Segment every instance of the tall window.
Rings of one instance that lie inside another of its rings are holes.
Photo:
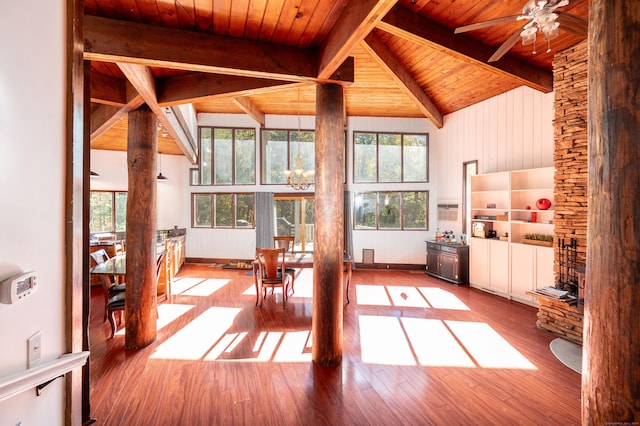
[[[400,134],[361,132],[354,132],[354,183],[387,182],[428,182],[428,134]]]
[[[364,192],[355,194],[354,203],[354,229],[381,229],[428,230],[428,191],[415,191],[393,192]]]
[[[315,131],[282,130],[262,130],[262,184],[286,184],[284,173],[285,170],[292,170],[297,168],[297,160],[299,157],[301,168],[305,170],[315,170]]]
[[[126,231],[126,216],[127,192],[103,191],[91,191],[90,196],[90,233]]]
[[[192,228],[253,228],[255,223],[255,198],[253,193],[192,193]]]
[[[199,169],[192,170],[190,179],[192,185],[227,185],[256,184],[255,171],[256,156],[255,152],[256,140],[255,129],[200,127],[200,162]]]

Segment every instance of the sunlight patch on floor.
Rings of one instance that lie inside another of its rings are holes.
[[[401,322],[420,365],[427,366],[470,367],[475,367],[474,363],[441,320],[417,318],[401,318]]]
[[[361,358],[364,363],[392,365],[418,365],[440,367],[474,368],[479,367],[488,368],[536,369],[536,367],[486,323],[457,321],[445,321],[433,319],[386,316],[359,315]]]
[[[229,279],[216,279],[210,278],[196,285],[181,293],[184,296],[199,296],[203,297],[211,295],[232,281]]]
[[[174,304],[165,303],[158,305],[158,310],[157,329],[159,330],[190,310],[195,307],[194,305],[178,304]]]
[[[171,284],[171,288],[172,294],[180,294],[192,287],[206,280],[202,278],[173,277]]]
[[[538,369],[511,345],[497,332],[486,323],[479,322],[445,321],[445,323],[459,340],[478,365],[485,368],[506,368],[529,369]]]
[[[391,301],[386,290],[386,286],[357,284],[356,287],[356,297],[358,305],[368,305],[387,306],[391,306]]]
[[[361,356],[362,361],[366,363],[398,365],[415,365],[416,361],[399,320],[399,318],[387,316],[375,316],[362,315],[358,316],[360,336]]]
[[[469,311],[470,309],[456,296],[450,292],[439,288],[431,287],[418,287],[418,289],[433,308],[438,309],[463,310]]]
[[[390,296],[393,306],[405,307],[428,308],[429,306],[427,302],[416,287],[408,286],[388,286],[387,290]]]
[[[223,337],[226,332],[232,325],[236,316],[240,313],[241,308],[212,307],[193,320],[191,322],[161,344],[157,348],[150,358],[155,359],[171,359],[194,360],[203,358],[208,351]]]

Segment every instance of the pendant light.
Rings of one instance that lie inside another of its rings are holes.
[[[157,179],[159,181],[168,181],[169,179],[169,178],[163,175],[162,172],[162,162],[161,158],[162,158],[161,154],[158,154],[159,160],[160,169],[160,173],[158,174]]]

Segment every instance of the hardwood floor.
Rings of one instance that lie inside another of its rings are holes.
[[[110,341],[109,323],[103,323],[102,288],[93,287],[90,329],[91,355],[91,413],[99,425],[227,425],[244,424],[267,425],[576,425],[580,424],[580,375],[561,364],[552,354],[548,345],[554,336],[535,328],[536,309],[467,287],[458,287],[417,272],[354,270],[350,304],[344,306],[343,364],[335,368],[317,367],[311,361],[311,269],[301,270],[295,285],[295,291],[283,309],[279,293],[267,297],[262,308],[256,307],[252,277],[243,271],[188,264],[181,269],[173,286],[173,296],[159,306],[157,341],[140,351],[125,351],[123,329]]]

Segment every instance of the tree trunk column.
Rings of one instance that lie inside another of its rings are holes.
[[[640,130],[640,111],[638,107],[640,88],[640,9],[636,3],[625,0],[591,0],[589,4],[589,93],[588,98],[589,126],[589,184],[588,243],[586,278],[582,386],[582,424],[634,424],[640,420],[640,321],[637,316],[640,303],[640,227],[638,219],[638,207],[640,203],[640,152],[638,141]]]
[[[342,357],[343,321],[343,177],[344,134],[343,117],[343,87],[335,84],[317,85],[316,103],[315,194],[315,216],[312,329],[312,359],[316,364],[327,366],[340,364]]]
[[[157,313],[156,301],[157,297],[156,282],[156,195],[157,189],[156,174],[157,140],[156,117],[146,104],[128,114],[128,143],[127,147],[128,177],[128,191],[126,221],[127,245],[125,318],[126,324],[125,347],[129,349],[137,349],[147,346],[155,340],[157,335],[156,327]]]

